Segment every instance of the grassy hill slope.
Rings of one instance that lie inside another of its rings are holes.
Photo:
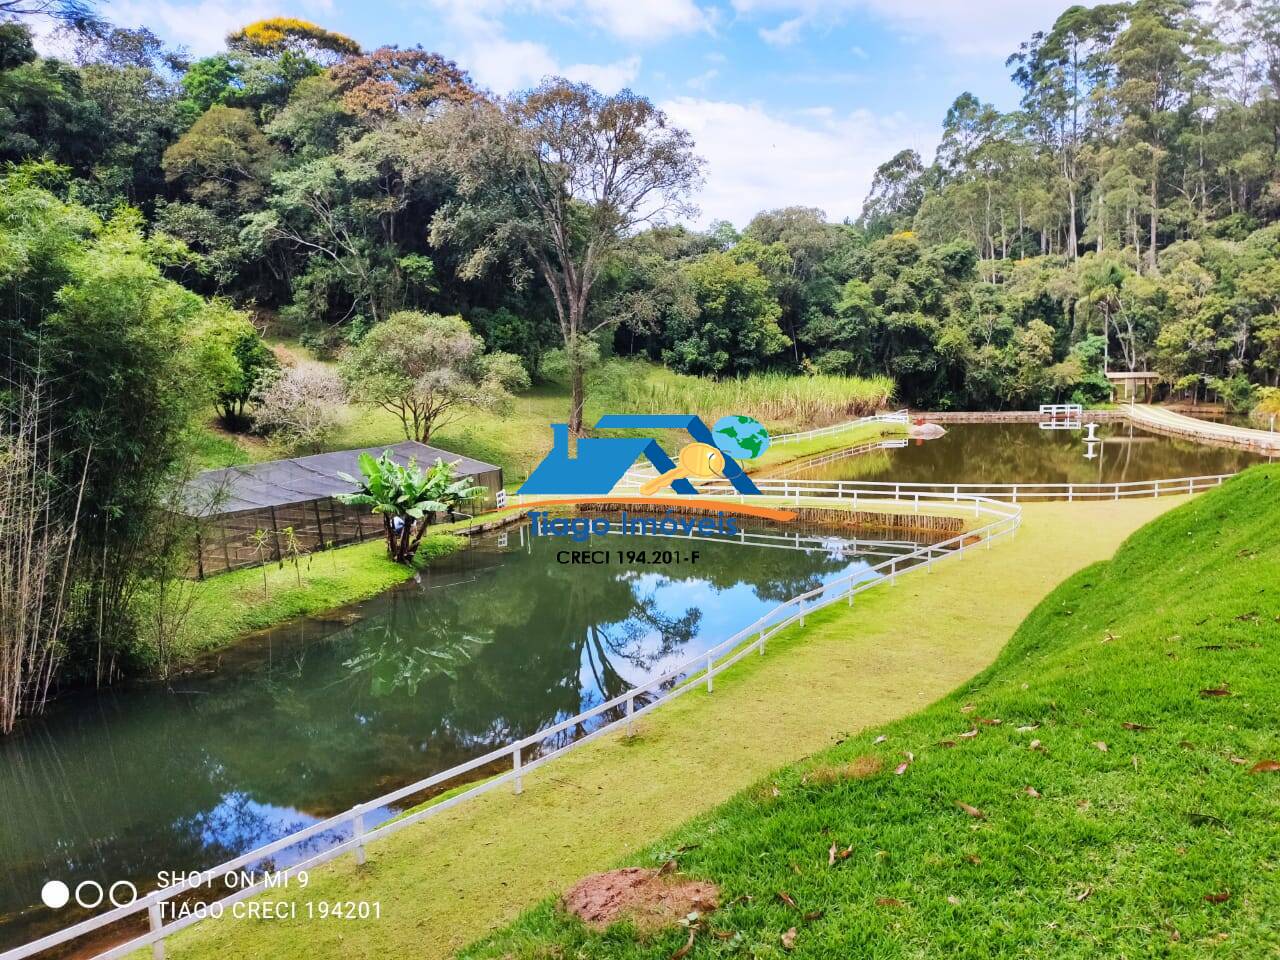
[[[964,688],[916,716],[867,732],[771,778],[628,861],[645,866],[677,859],[681,872],[719,883],[725,906],[701,920],[688,957],[1112,957],[1185,956],[1275,957],[1280,954],[1280,773],[1270,770],[1280,758],[1280,467],[1253,470],[1144,527],[1108,562],[1090,567],[1054,590],[1026,620],[996,663]],[[462,953],[467,959],[552,957],[670,958],[687,943],[683,928],[641,936],[624,923],[594,934],[547,902],[493,938]]]

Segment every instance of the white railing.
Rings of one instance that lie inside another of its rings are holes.
[[[1008,503],[1017,503],[1050,500],[1081,501],[1155,497],[1200,492],[1220,485],[1235,474],[1224,474],[1181,478],[1107,483],[1021,483],[1017,484],[935,483],[850,480],[846,481],[793,479],[784,477],[753,480],[763,496],[793,501],[797,498],[833,498],[849,501],[856,507],[859,503],[876,504],[886,499],[914,505],[944,502],[962,503],[977,498]],[[742,502],[746,499],[729,484],[717,481],[696,484],[699,493]],[[633,478],[627,477],[614,488],[620,492],[640,485]]]
[[[1231,474],[1107,484],[938,484],[850,481],[759,480],[762,497],[743,497],[729,483],[705,485],[699,491],[740,502],[781,501],[800,506],[827,506],[834,501],[856,509],[863,505],[909,507],[915,511],[958,506],[988,520],[982,526],[935,544],[925,545],[794,597],[710,649],[612,699],[522,739],[364,803],[172,885],[0,955],[0,960],[22,960],[145,912],[150,931],[96,955],[96,960],[113,960],[150,946],[156,959],[162,958],[165,938],[204,919],[205,914],[193,911],[167,924],[163,920],[164,903],[244,869],[252,869],[273,855],[333,831],[351,832],[348,838],[273,875],[276,881],[349,853],[363,864],[368,844],[509,782],[522,793],[524,775],[563,754],[623,727],[630,733],[636,718],[702,685],[711,693],[717,676],[754,651],[763,655],[769,639],[814,611],[844,598],[850,605],[856,595],[922,565],[931,573],[933,564],[1015,533],[1021,522],[1021,502],[1040,500],[1088,500],[1187,494],[1221,485]],[[504,760],[511,768],[441,802],[367,830],[366,817],[407,798]],[[598,718],[605,721],[597,730],[525,762],[528,751],[559,735],[583,727]],[[240,888],[215,903],[224,908],[268,888],[266,879]],[[621,712],[617,719],[608,719],[609,712]],[[517,506],[526,498],[511,497]]]
[[[132,902],[0,954],[0,960],[22,960],[127,919],[146,914],[150,930],[95,955],[95,960],[114,960],[150,946],[155,960],[163,960],[165,938],[204,919],[207,912],[192,911],[166,924],[163,905],[175,898],[261,864],[270,856],[333,831],[350,832],[350,837],[271,875],[273,883],[349,853],[363,864],[367,845],[509,782],[521,794],[525,774],[568,752],[624,727],[631,734],[635,719],[702,685],[712,693],[715,677],[753,652],[763,656],[768,640],[813,612],[844,598],[851,606],[854,596],[886,581],[892,586],[901,574],[922,565],[930,573],[935,563],[954,557],[962,559],[965,551],[1015,533],[1021,522],[1021,507],[978,496],[955,494],[934,501],[917,494],[908,500],[916,507],[962,505],[988,520],[981,526],[935,544],[921,546],[791,598],[717,645],[611,699],[527,737],[390,792],[171,885],[145,894]],[[396,803],[498,762],[509,763],[509,769],[441,802],[369,829],[365,818]],[[822,504],[849,499],[847,485],[790,484],[788,496],[796,503]],[[527,760],[530,751],[553,738],[598,720],[604,724],[586,735]],[[266,877],[210,904],[224,909],[269,887]],[[855,490],[854,504],[871,500],[884,505],[894,498],[885,490],[864,491],[860,501]]]
[[[775,446],[843,432],[864,425],[874,423],[888,423],[905,424],[909,423],[908,412],[905,408],[891,413],[882,413],[835,425],[802,432],[776,436],[770,438],[770,445]]]

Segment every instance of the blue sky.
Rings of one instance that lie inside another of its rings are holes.
[[[119,24],[148,26],[165,39],[200,55],[217,50],[229,29],[274,14],[300,16],[354,37],[365,46],[421,44],[456,59],[483,86],[499,94],[531,85],[545,75],[559,74],[590,82],[608,92],[627,86],[653,99],[693,133],[707,164],[707,180],[698,198],[701,224],[725,218],[741,227],[756,211],[795,203],[820,207],[834,220],[857,215],[876,165],[907,146],[931,158],[945,108],[964,89],[1009,108],[1017,99],[1003,60],[1036,29],[1047,29],[1069,0],[588,0],[381,0],[357,4],[332,0],[107,0],[103,11]]]

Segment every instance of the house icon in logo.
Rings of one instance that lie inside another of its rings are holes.
[[[601,496],[609,494],[639,458],[644,457],[662,474],[675,470],[676,465],[653,437],[617,438],[578,438],[576,456],[570,456],[568,424],[552,424],[553,448],[518,490],[519,494]],[[594,425],[598,429],[684,429],[699,443],[718,448],[712,432],[699,417],[692,415],[605,415]],[[759,495],[760,491],[729,454],[721,451],[724,461],[723,477],[741,494]],[[671,480],[670,487],[678,494],[693,495],[698,492],[688,479],[680,478]]]

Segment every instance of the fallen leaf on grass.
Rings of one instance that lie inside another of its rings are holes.
[[[1231,894],[1229,890],[1225,890],[1220,892],[1206,894],[1203,899],[1209,903],[1217,904],[1226,902],[1231,899]]]
[[[960,898],[959,898],[954,895],[949,895],[946,899],[948,903],[954,906],[958,906],[961,902]]]
[[[771,786],[771,794],[774,798],[779,797],[781,793],[777,786]]]
[[[979,733],[978,728],[975,728],[958,735],[960,739],[971,739],[977,737]]]
[[[969,703],[964,705],[960,708],[962,713],[966,714],[971,712],[977,707],[973,704]]]
[[[1106,743],[1102,741],[1096,741],[1093,745],[1100,751],[1104,753],[1110,751]]]
[[[894,773],[897,776],[901,776],[906,772],[910,765],[910,761],[904,761],[895,768]]]
[[[804,914],[803,919],[806,923],[814,922],[822,918],[824,911],[820,910],[815,910]]]
[[[1086,888],[1074,898],[1078,902],[1083,902],[1093,894],[1094,890],[1091,886]]]
[[[879,744],[887,741],[888,737],[884,735],[880,735],[873,740],[873,745]]]
[[[1131,722],[1125,722],[1121,725],[1124,729],[1137,732],[1148,731],[1152,729],[1150,726]]]
[[[829,850],[829,866],[834,866],[837,862],[848,858],[852,852],[852,847],[850,846],[840,850],[834,841]]]
[[[1280,772],[1280,761],[1269,759],[1264,759],[1255,764],[1248,772],[1252,774]]]
[[[786,891],[778,891],[777,894],[778,899],[793,909],[798,909],[796,902]]]
[[[982,725],[989,726],[1000,726],[1004,722],[999,718],[978,718],[977,722]]]
[[[1031,724],[1018,727],[1016,732],[1024,733],[1033,731],[1039,728],[1040,724]]]
[[[670,960],[681,960],[689,954],[692,948],[697,932],[697,928],[693,926],[690,930],[688,939],[686,943],[672,954]]]
[[[897,898],[887,897],[876,898],[875,905],[882,907],[900,907],[904,906],[903,902]]]
[[[953,748],[957,746],[956,740],[942,740],[944,741],[939,741],[936,745],[943,748]]]
[[[794,947],[795,942],[798,935],[796,927],[791,927],[786,932],[781,935],[781,943],[784,949],[791,951]]]
[[[1041,794],[1033,786],[1029,785],[1026,786],[1024,791],[1029,797],[1036,798],[1040,798]]]
[[[1029,749],[1033,751],[1043,751],[1044,749],[1042,744],[1039,739],[1033,739],[1029,745]]]
[[[978,819],[985,819],[985,814],[977,808],[967,803],[957,801],[955,805],[969,816]]]
[[[1229,762],[1235,765],[1244,765],[1248,762],[1246,759],[1234,756],[1229,757]]]
[[[978,856],[973,854],[967,854],[964,859],[971,864],[977,866],[983,863],[982,859]]]
[[[1200,692],[1200,696],[1208,698],[1215,697],[1228,697],[1233,695],[1225,683],[1222,687],[1203,689]]]

